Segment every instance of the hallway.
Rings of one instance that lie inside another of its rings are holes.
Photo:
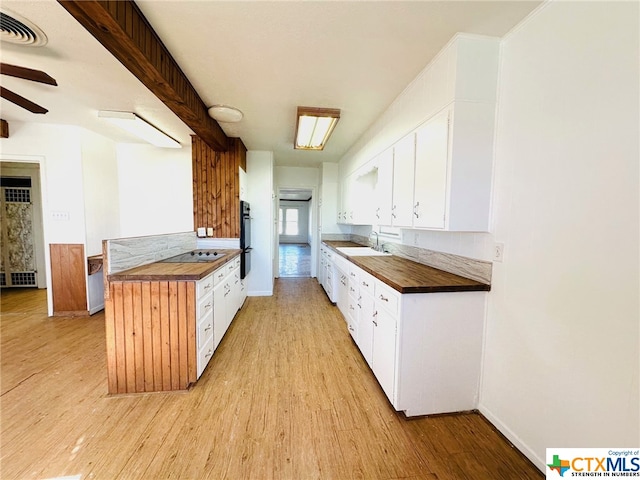
[[[307,244],[281,244],[279,246],[279,276],[286,278],[307,278],[311,276],[311,247]]]

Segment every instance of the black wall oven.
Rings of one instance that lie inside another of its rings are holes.
[[[240,249],[242,250],[241,257],[241,278],[244,279],[251,269],[251,225],[250,204],[245,201],[240,201]]]

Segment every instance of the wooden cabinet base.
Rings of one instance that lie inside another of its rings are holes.
[[[197,379],[196,364],[195,299],[196,295],[194,282],[143,281],[139,282],[109,282],[109,297],[105,303],[106,339],[107,349],[108,389],[110,394],[181,390],[185,390]]]

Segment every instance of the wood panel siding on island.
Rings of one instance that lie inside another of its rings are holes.
[[[109,374],[109,393],[132,393],[175,390],[184,390],[196,380],[195,313],[195,287],[193,282],[174,281],[170,282],[110,282],[110,294],[113,304],[113,318],[106,318],[106,337],[110,344],[107,349]]]

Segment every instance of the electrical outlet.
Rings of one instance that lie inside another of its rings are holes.
[[[494,246],[494,250],[493,259],[496,262],[501,262],[503,261],[504,253],[504,243],[500,243],[496,242]]]

